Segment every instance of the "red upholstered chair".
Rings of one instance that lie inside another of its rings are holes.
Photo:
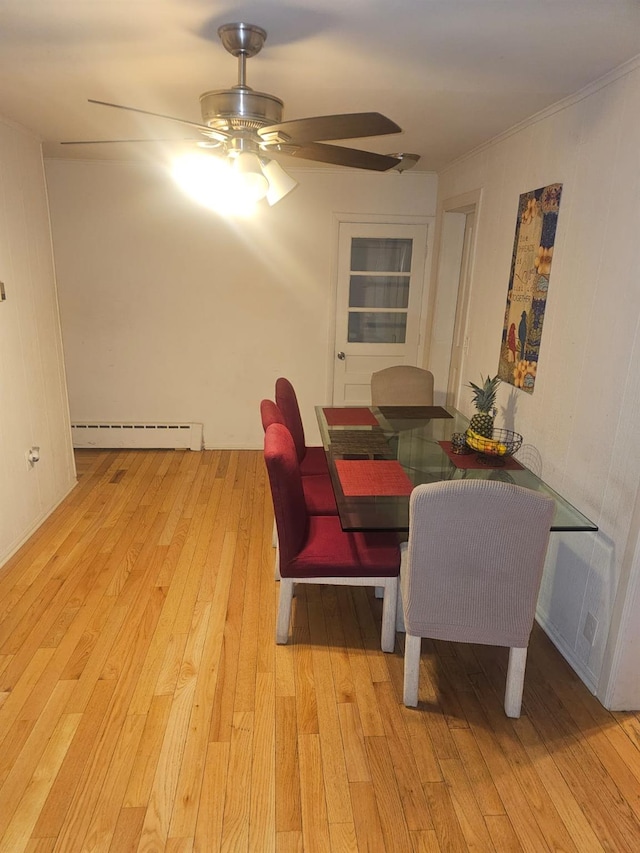
[[[393,534],[381,533],[347,533],[342,530],[338,516],[313,516],[308,513],[303,493],[302,483],[295,446],[290,432],[282,424],[272,424],[266,429],[264,453],[271,489],[280,546],[280,593],[276,633],[276,643],[287,644],[294,584],[301,583],[355,585],[365,585],[384,589],[381,646],[384,651],[392,652],[395,644],[395,620],[400,559],[397,537]]]
[[[320,446],[306,447],[304,429],[295,390],[288,379],[280,377],[276,382],[275,389],[276,403],[293,438],[302,476],[325,473],[329,473],[324,448]]]
[[[337,515],[337,508],[334,493],[329,474],[327,469],[325,474],[316,474],[302,477],[302,482],[304,498],[308,512],[312,515]],[[270,425],[276,423],[287,429],[283,416],[277,405],[272,400],[264,399],[260,405],[260,409],[263,428],[265,432]],[[276,579],[280,580],[279,564],[280,560],[277,527],[274,519],[272,544],[276,549],[274,573]]]
[[[307,508],[311,515],[337,515],[337,508],[323,448],[318,448],[322,451],[325,464],[324,473],[302,475],[302,482],[304,495]],[[263,428],[265,432],[270,424],[277,423],[283,425],[290,430],[279,408],[274,402],[265,399],[261,401],[260,409]]]

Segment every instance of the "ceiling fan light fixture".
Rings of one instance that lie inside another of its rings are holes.
[[[250,152],[242,152],[233,158],[233,168],[236,174],[241,179],[240,191],[247,194],[249,198],[255,201],[259,201],[267,195],[269,188],[269,180],[263,173],[259,157],[255,154]]]
[[[271,160],[262,163],[262,170],[269,183],[269,188],[266,195],[266,200],[271,207],[281,200],[298,186],[298,182],[294,179],[275,161]]]
[[[174,162],[172,171],[174,179],[186,195],[199,204],[222,215],[249,216],[255,212],[255,202],[245,190],[245,185],[228,160],[203,151],[198,153],[191,153],[178,158]]]

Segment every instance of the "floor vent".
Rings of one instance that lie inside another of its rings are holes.
[[[203,425],[199,423],[175,423],[153,424],[123,423],[73,423],[71,427],[74,448],[101,448],[160,449],[189,449],[199,452],[203,446]]]

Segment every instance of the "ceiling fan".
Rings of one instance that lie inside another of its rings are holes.
[[[284,176],[295,186],[295,182],[269,156],[283,155],[335,165],[376,171],[403,170],[415,164],[418,155],[388,155],[326,143],[327,141],[353,139],[397,133],[402,130],[395,122],[377,112],[339,114],[282,121],[284,103],[272,94],[254,91],[246,84],[246,61],[257,54],[263,46],[267,35],[265,30],[255,25],[244,23],[230,23],[219,27],[218,34],[225,49],[238,59],[238,83],[230,89],[207,91],[200,96],[203,124],[128,106],[90,99],[92,103],[171,120],[199,133],[199,147],[214,149],[231,160],[236,168],[246,176],[256,175],[255,186],[261,185],[270,203],[274,203],[286,194]],[[81,142],[65,142],[61,144],[95,144],[99,142],[137,142],[146,140],[93,140]],[[269,199],[269,190],[274,182],[273,200]]]

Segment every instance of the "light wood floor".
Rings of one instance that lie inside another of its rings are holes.
[[[398,851],[404,853],[447,851],[640,851],[640,716],[609,713],[588,693],[538,628],[532,637],[522,717],[512,722],[501,711],[507,650],[424,642],[419,709],[402,706],[402,634],[392,656],[379,651],[380,602],[366,589],[307,587],[295,599],[293,638],[288,646],[276,647],[274,637],[277,584],[273,581],[272,511],[260,452],[80,451],[77,456],[80,479],[75,491],[0,573],[0,852],[90,851],[203,851]]]

